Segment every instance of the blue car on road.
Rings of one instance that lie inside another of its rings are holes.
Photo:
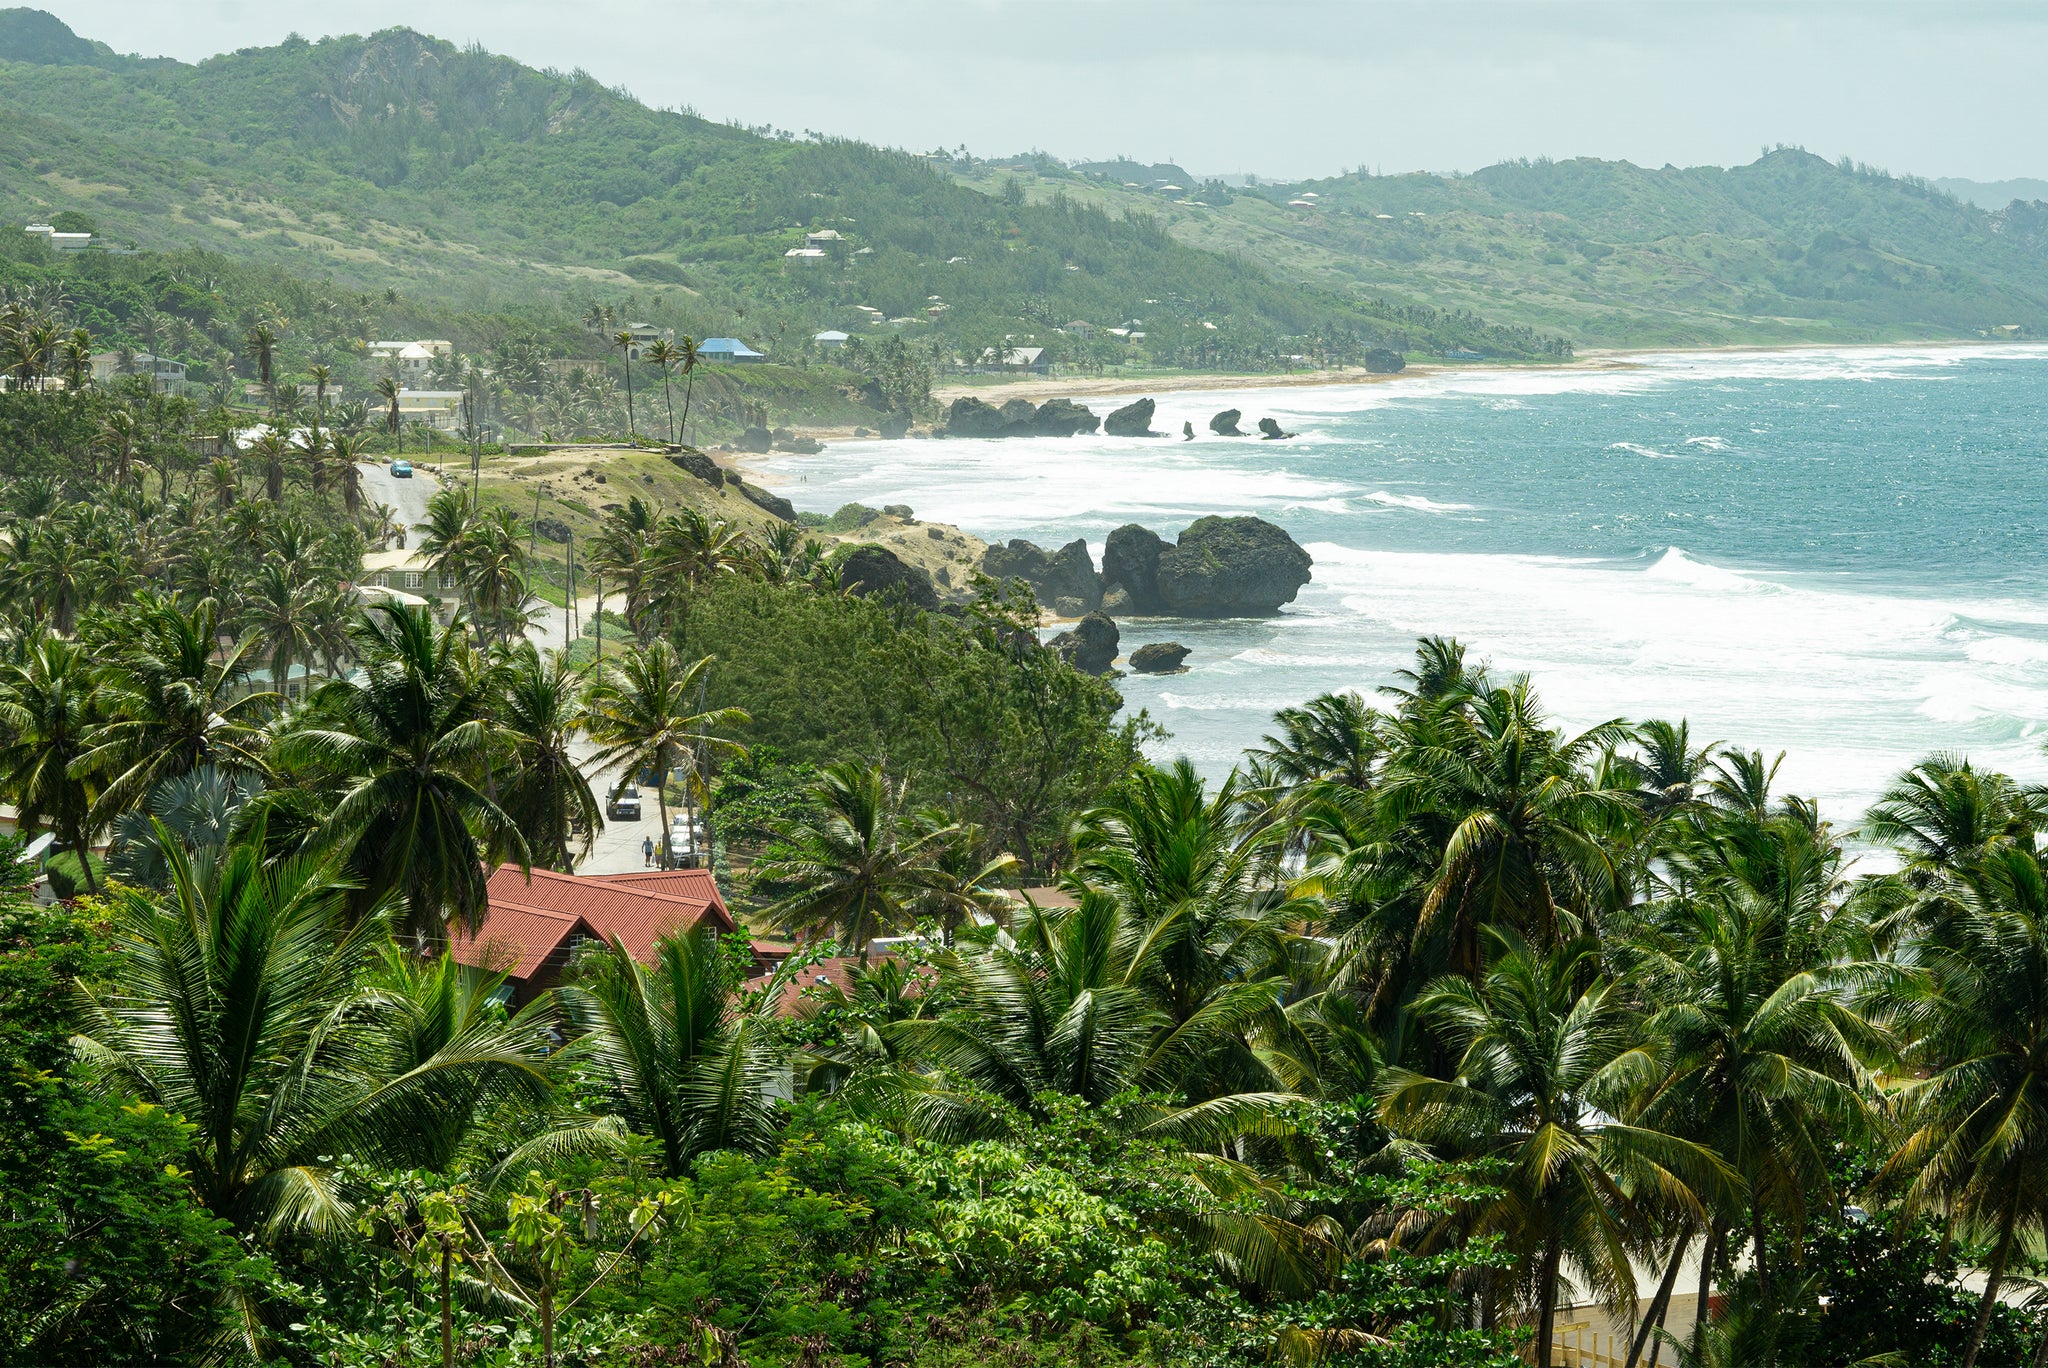
[[[409,479],[413,477],[413,468],[410,462],[402,460],[392,462],[390,469],[393,478],[404,479]]]

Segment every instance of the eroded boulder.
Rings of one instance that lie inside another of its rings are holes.
[[[1040,435],[1067,436],[1096,432],[1103,421],[1086,407],[1066,398],[1056,398],[1047,401],[1039,407],[1033,419],[1033,431]]]
[[[1120,634],[1115,622],[1107,614],[1097,611],[1083,616],[1071,630],[1058,634],[1047,643],[1048,647],[1082,672],[1098,676],[1109,673],[1116,657]]]
[[[1158,586],[1158,569],[1161,555],[1166,545],[1158,535],[1137,524],[1129,524],[1113,530],[1105,541],[1101,579],[1104,605],[1108,607],[1110,598],[1120,595],[1114,610],[1137,615],[1152,615],[1163,611]]]
[[[1131,652],[1128,664],[1133,672],[1148,674],[1168,674],[1181,672],[1185,669],[1184,662],[1192,649],[1177,642],[1164,642],[1144,645]]]
[[[1296,434],[1282,430],[1276,420],[1269,417],[1260,419],[1258,425],[1263,440],[1282,440],[1290,438]]]
[[[1234,437],[1247,435],[1239,428],[1239,421],[1242,415],[1240,409],[1231,408],[1220,412],[1213,416],[1208,425],[1211,432],[1216,435]]]
[[[1365,369],[1371,374],[1397,374],[1405,369],[1405,360],[1400,353],[1388,348],[1373,348],[1366,351],[1363,358]]]
[[[838,564],[840,585],[860,597],[900,595],[913,606],[929,610],[938,607],[938,598],[930,575],[924,569],[906,563],[885,547],[870,544],[853,547]]]
[[[1291,601],[1311,578],[1312,558],[1282,527],[1252,516],[1213,517],[1200,518],[1159,554],[1156,571],[1157,592],[1166,612],[1183,616],[1218,617],[1268,615]]]
[[[1155,401],[1147,396],[1116,410],[1103,420],[1102,431],[1109,436],[1144,437],[1157,436],[1150,426],[1156,408]]]
[[[1004,545],[991,545],[983,555],[982,572],[997,580],[1021,579],[1030,585],[1039,604],[1057,609],[1062,598],[1077,601],[1084,613],[1099,607],[1103,591],[1085,540],[1077,539],[1051,554],[1023,539],[1014,539]]]

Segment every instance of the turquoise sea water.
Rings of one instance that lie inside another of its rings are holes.
[[[1689,716],[1696,736],[1787,752],[1780,783],[1821,798],[1828,816],[1848,825],[1895,772],[1929,750],[1953,749],[2034,778],[2048,773],[2048,346],[1653,355],[1627,368],[1455,373],[1370,385],[1163,395],[1153,426],[1174,433],[1189,419],[1204,438],[851,443],[775,465],[800,509],[899,503],[993,541],[1022,536],[1049,547],[1084,535],[1097,554],[1109,529],[1136,520],[1169,536],[1203,513],[1254,513],[1284,525],[1315,557],[1314,581],[1279,618],[1223,622],[1126,620],[1123,647],[1171,638],[1195,648],[1186,675],[1123,680],[1124,694],[1174,733],[1164,748],[1219,774],[1264,733],[1273,710],[1324,690],[1382,686],[1424,633],[1454,634],[1501,672],[1528,671],[1551,710],[1572,726],[1614,717]],[[1242,407],[1245,427],[1270,414],[1301,435],[1287,443],[1206,438],[1206,419],[1222,407]]]

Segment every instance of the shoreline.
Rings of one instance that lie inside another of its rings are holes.
[[[1862,342],[1800,342],[1681,347],[1600,348],[1581,352],[1571,362],[1413,365],[1396,374],[1369,373],[1360,368],[1321,369],[1286,373],[1261,372],[1248,374],[1177,372],[1145,377],[1072,375],[1017,377],[992,376],[934,384],[931,397],[942,409],[957,398],[974,397],[998,404],[1013,398],[1039,403],[1055,398],[1079,399],[1193,393],[1215,390],[1259,390],[1373,385],[1457,376],[1514,374],[1536,372],[1590,372],[1640,369],[1638,358],[1654,356],[1778,354],[1808,351],[1876,351],[1912,348],[1985,348],[2028,344],[1988,339],[1937,339],[1918,341]],[[775,470],[785,452],[752,453],[718,452],[728,465],[754,483],[772,487],[788,481]],[[879,436],[855,436],[855,428],[844,426],[805,427],[805,434],[836,445],[883,441]]]

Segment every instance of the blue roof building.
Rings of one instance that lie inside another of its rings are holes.
[[[710,338],[699,343],[697,348],[700,358],[709,361],[738,362],[760,362],[765,360],[764,355],[735,338]]]

